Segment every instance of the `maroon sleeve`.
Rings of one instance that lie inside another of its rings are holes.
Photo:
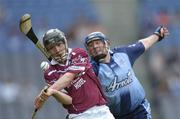
[[[54,69],[52,68],[54,67],[50,67],[49,69],[44,72],[44,76],[45,82],[51,85],[55,83],[54,82],[59,78],[59,75],[58,75],[56,70]]]

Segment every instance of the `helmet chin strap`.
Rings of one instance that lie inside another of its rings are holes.
[[[106,55],[104,52],[104,54],[100,54],[94,57],[94,60],[97,62],[103,62],[105,59],[108,53],[110,53],[110,49],[107,42],[105,42],[105,46],[107,51]]]
[[[106,54],[101,54],[96,56],[95,55],[94,60],[97,62],[103,62],[104,58],[105,60]]]
[[[68,55],[63,55],[65,56],[57,57],[53,58],[58,62],[60,63],[64,63],[65,62],[67,58],[65,57]]]

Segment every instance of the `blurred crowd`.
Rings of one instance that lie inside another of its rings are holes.
[[[32,0],[28,1],[20,0],[0,0],[0,64],[1,68],[0,75],[0,119],[21,119],[30,118],[33,107],[33,103],[34,97],[44,85],[42,77],[42,73],[39,68],[40,61],[45,59],[35,47],[19,30],[19,21],[22,15],[29,12],[31,15],[33,28],[38,37],[42,40],[42,35],[47,29],[54,28],[58,28],[64,31],[67,37],[70,47],[83,47],[82,40],[85,35],[93,31],[99,31],[106,32],[106,30],[102,28],[100,19],[97,11],[91,0],[51,0],[53,1],[45,0]],[[153,105],[158,111],[159,119],[176,119],[180,118],[180,39],[179,41],[180,33],[180,2],[177,0],[137,0],[139,3],[138,19],[139,23],[139,37],[142,38],[151,34],[154,29],[157,26],[161,24],[167,26],[170,32],[170,36],[166,38],[163,42],[159,43],[150,50],[146,58],[147,66],[153,92]],[[62,108],[50,113],[58,113],[61,115],[66,115],[62,109]],[[58,119],[58,117],[46,115],[46,116],[38,117],[44,119],[49,118]],[[57,107],[53,104],[48,107]],[[21,114],[23,110],[24,115]],[[21,109],[17,110],[20,106]],[[18,111],[20,115],[17,115]]]
[[[152,86],[154,98],[154,105],[156,108],[160,117],[160,118],[167,119],[176,119],[180,118],[180,107],[179,109],[180,101],[180,46],[179,48],[180,42],[180,38],[179,40],[180,34],[180,5],[177,0],[170,1],[166,0],[160,0],[156,1],[156,4],[153,4],[153,1],[149,0],[145,0],[144,2],[141,2],[140,16],[146,16],[140,18],[140,36],[145,36],[151,32],[155,26],[159,25],[163,25],[168,27],[170,34],[163,42],[157,44],[154,48],[150,50],[148,55],[145,59],[149,62],[148,63],[147,67],[149,67],[149,76],[152,83]]]
[[[70,46],[75,47],[82,47],[82,44],[80,40],[81,39],[87,34],[95,30],[102,30],[101,26],[99,24],[99,20],[95,7],[93,6],[91,1],[87,0],[88,1],[81,0],[75,1],[71,0],[61,1],[55,0],[51,1],[45,0],[41,0],[37,2],[36,0],[28,1],[24,2],[23,0],[0,0],[0,34],[1,38],[0,43],[1,52],[9,50],[14,52],[31,51],[35,48],[31,45],[29,45],[29,41],[20,33],[19,28],[19,23],[21,16],[27,13],[31,14],[31,16],[33,28],[38,37],[41,39],[46,30],[52,28],[59,28],[65,32],[69,41]]]

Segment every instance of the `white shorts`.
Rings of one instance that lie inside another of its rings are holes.
[[[105,105],[100,105],[102,106],[96,106],[92,107],[84,112],[79,114],[69,114],[68,119],[115,119],[111,112],[110,113],[109,107]]]

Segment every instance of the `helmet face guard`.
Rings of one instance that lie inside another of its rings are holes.
[[[98,40],[102,41],[105,45],[107,51],[109,52],[109,48],[107,40],[108,42],[108,40],[105,35],[101,32],[93,32],[89,34],[88,34],[86,38],[85,39],[84,44],[87,50],[91,56],[96,62],[101,62],[101,61],[105,59],[103,58],[105,58],[107,54],[103,53],[96,56],[92,56],[90,52],[89,52],[88,45],[91,41]]]
[[[43,37],[43,43],[46,50],[48,51],[57,44],[61,42],[62,44],[62,41],[65,45],[65,51],[64,49],[63,53],[62,53],[57,56],[53,56],[52,54],[50,54],[52,58],[56,60],[56,61],[60,63],[65,61],[67,59],[68,51],[67,41],[65,36],[63,32],[57,29],[51,29],[47,31]]]

